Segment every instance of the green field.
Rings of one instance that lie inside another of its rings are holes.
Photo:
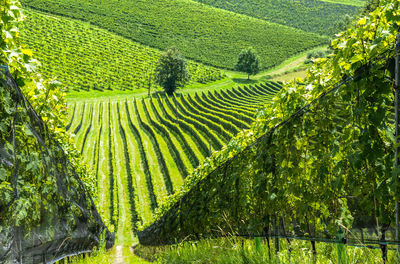
[[[353,16],[359,13],[362,5],[364,1],[326,1],[304,0],[300,1],[282,0],[231,0],[195,0],[195,1],[219,8],[246,15],[253,17],[303,30],[308,32],[312,32],[324,35],[332,35],[338,32],[334,22],[341,19],[346,14]]]
[[[34,55],[42,64],[39,70],[45,79],[56,78],[71,91],[82,91],[95,90],[99,91],[112,90],[123,90],[145,91],[149,85],[155,86],[149,77],[154,71],[161,52],[156,49],[148,47],[94,26],[88,23],[59,16],[49,15],[28,9],[24,11],[26,18],[26,23],[21,34],[24,43],[34,51]],[[191,61],[187,64],[192,78],[192,82],[205,83],[223,78],[223,73],[218,69]]]
[[[152,99],[110,100],[82,100],[68,103],[70,120],[66,128],[75,135],[76,148],[83,154],[84,160],[98,179],[99,203],[101,214],[107,225],[115,225],[118,242],[124,244],[134,240],[133,235],[138,225],[148,223],[158,206],[166,197],[179,189],[187,175],[214,151],[221,149],[240,130],[248,128],[254,119],[256,109],[270,100],[275,92],[280,89],[280,84],[271,82],[251,87],[244,87],[218,92],[200,93],[170,97],[162,97],[156,94]]]
[[[146,1],[110,0],[106,1],[94,0],[87,1],[69,0],[23,0],[23,5],[51,13],[86,21],[120,35],[143,44],[163,50],[168,47],[175,46],[187,57],[194,60],[220,67],[232,69],[236,63],[237,57],[242,49],[251,46],[257,50],[264,68],[271,67],[298,53],[327,42],[326,38],[313,33],[309,33],[263,20],[233,13],[188,0],[162,0]]]

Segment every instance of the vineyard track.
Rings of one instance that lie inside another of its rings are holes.
[[[141,140],[142,138],[143,149],[146,155],[146,159],[148,163],[149,173],[151,176],[151,181],[153,185],[153,192],[155,193],[157,204],[159,204],[168,194],[163,178],[160,166],[158,164],[158,160],[155,154],[153,144],[148,135],[144,131],[139,123],[138,117],[132,101],[128,101],[126,104],[130,114],[129,115],[131,119],[132,123],[137,129],[139,133]]]
[[[121,240],[126,240],[130,241],[133,240],[133,236],[135,220],[136,211],[135,204],[130,203],[131,192],[129,190],[129,168],[127,167],[125,145],[124,146],[123,133],[120,127],[119,113],[118,102],[111,102],[109,106],[117,111],[111,111],[111,125],[112,143],[114,147],[114,154],[113,161],[115,161],[115,181],[118,206],[118,217],[116,237],[118,243],[124,242]]]
[[[85,111],[87,111],[86,109],[86,105],[84,102],[82,112],[79,123],[75,128],[73,132],[76,135],[79,131],[81,128],[85,114]]]
[[[99,142],[98,163],[96,173],[96,177],[98,181],[99,204],[100,210],[104,221],[109,224],[113,223],[112,216],[113,218],[113,207],[111,206],[113,201],[112,197],[113,197],[111,190],[112,190],[111,184],[112,174],[111,176],[109,165],[110,165],[109,158],[109,121],[108,108],[107,103],[101,102],[102,107],[101,116],[101,125],[99,133]]]
[[[131,163],[133,171],[133,175],[135,175],[135,185],[137,192],[138,210],[140,215],[143,222],[149,221],[153,212],[157,206],[157,202],[156,197],[154,193],[154,189],[151,175],[150,174],[149,167],[146,155],[143,146],[142,139],[137,129],[132,123],[128,107],[126,100],[120,107],[120,109],[124,109],[124,111],[121,110],[121,123],[124,128],[126,132],[127,137],[135,140],[128,140],[128,151],[131,158]]]

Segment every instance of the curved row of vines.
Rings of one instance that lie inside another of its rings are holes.
[[[150,99],[139,99],[110,101],[106,100],[92,100],[72,102],[68,105],[70,120],[66,128],[75,134],[76,147],[83,153],[84,160],[96,176],[98,181],[99,205],[103,219],[109,226],[114,225],[118,239],[131,239],[138,226],[149,223],[160,204],[164,203],[167,198],[179,190],[187,176],[212,153],[224,147],[240,130],[248,128],[255,118],[255,113],[258,107],[271,99],[280,88],[282,84],[272,82],[249,87],[240,87],[220,92],[212,92],[164,97],[157,95]]]

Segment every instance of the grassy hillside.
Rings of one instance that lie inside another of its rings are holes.
[[[153,212],[166,197],[179,189],[188,174],[213,151],[220,149],[239,131],[248,127],[255,118],[256,108],[268,102],[280,87],[279,83],[268,83],[252,87],[245,87],[222,91],[162,98],[157,95],[153,99],[133,100],[82,100],[69,103],[68,107],[70,119],[67,130],[76,134],[75,140],[77,149],[84,153],[84,160],[95,174],[98,180],[99,202],[103,219],[116,227],[118,243],[126,243],[133,240],[132,235],[140,221],[147,222],[151,221]]]
[[[233,68],[240,50],[251,45],[259,52],[263,67],[269,67],[278,64],[287,58],[297,53],[326,42],[326,39],[316,35],[280,25],[218,9],[199,3],[187,0],[156,0],[150,1],[140,0],[136,1],[122,0],[90,0],[86,1],[72,0],[23,0],[22,3],[26,6],[87,21],[120,35],[150,46],[162,49],[172,46],[178,47],[186,57],[220,67]]]
[[[331,35],[337,32],[333,22],[339,20],[346,14],[353,16],[359,12],[360,7],[349,3],[351,1],[336,1],[339,3],[327,2],[329,1],[307,0],[298,1],[286,0],[213,0],[195,0],[195,1],[216,7],[242,14],[296,28],[306,31],[326,35]],[[364,1],[356,1],[355,4]]]
[[[29,10],[25,10],[26,22],[21,34],[23,43],[27,44],[34,52],[35,56],[42,64],[40,71],[46,79],[55,77],[70,89],[79,90],[101,90],[108,89],[128,90],[144,88],[148,88],[149,76],[154,70],[160,54],[159,50],[147,47],[84,22],[63,17],[52,16]],[[223,75],[220,70],[191,61],[189,65],[189,70],[192,76],[192,81],[203,83],[223,78]]]

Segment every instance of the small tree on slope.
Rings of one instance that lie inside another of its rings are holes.
[[[185,59],[176,48],[168,48],[165,53],[160,56],[159,63],[155,71],[155,80],[159,85],[163,87],[165,92],[170,95],[179,87],[183,87],[188,80],[190,79],[190,75],[187,69],[187,64]]]
[[[241,51],[239,55],[237,64],[235,65],[235,69],[239,71],[244,72],[248,74],[248,79],[250,79],[250,75],[254,75],[258,73],[260,69],[259,57],[258,56],[254,50],[250,48]]]

